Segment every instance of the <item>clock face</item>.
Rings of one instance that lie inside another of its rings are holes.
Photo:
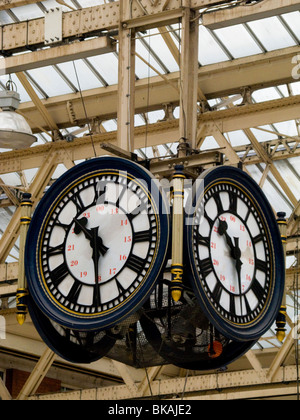
[[[263,193],[250,177],[238,169],[225,167],[213,170],[204,175],[204,191],[193,204],[195,208],[191,226],[187,227],[187,233],[194,289],[207,314],[223,332],[233,339],[243,340],[259,338],[271,325],[276,317],[283,296],[284,263],[281,239],[273,213]]]
[[[55,184],[46,197],[47,202],[41,203],[35,214],[31,229],[28,234],[27,249],[31,258],[35,254],[34,263],[29,271],[29,282],[38,301],[48,316],[67,328],[75,323],[77,329],[107,327],[135,311],[151,290],[164,263],[169,233],[168,215],[164,208],[165,198],[160,191],[153,191],[155,186],[149,173],[138,165],[116,158],[101,158],[87,162],[68,172]],[[39,227],[33,222],[40,220]]]

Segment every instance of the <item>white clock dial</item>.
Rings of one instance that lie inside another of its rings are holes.
[[[242,190],[232,185],[224,183],[218,183],[210,188],[197,212],[194,228],[194,252],[205,293],[220,315],[230,321],[241,324],[246,324],[254,320],[265,306],[267,301],[268,295],[270,271],[270,251],[269,244],[263,221],[253,204]]]
[[[105,175],[100,178],[90,178],[78,184],[69,191],[52,212],[45,230],[42,259],[46,284],[49,291],[59,304],[75,312],[83,314],[91,314],[104,312],[120,304],[138,289],[151,266],[155,255],[158,234],[157,217],[147,194],[137,182],[120,175]]]

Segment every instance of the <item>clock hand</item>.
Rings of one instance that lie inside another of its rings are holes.
[[[239,239],[238,237],[234,237],[235,245],[234,254],[235,252],[236,264],[236,268],[238,276],[239,292],[240,298],[241,314],[242,316],[242,291],[241,272],[241,268],[243,264],[241,260],[241,251],[239,247]]]
[[[227,222],[220,219],[219,220],[219,225],[218,232],[220,236],[221,236],[225,235],[226,241],[231,251],[231,255],[234,259],[235,258],[234,253],[235,255],[235,246],[234,246],[231,238],[228,234],[227,232],[228,226]]]
[[[74,231],[76,235],[80,234],[82,231],[86,237],[90,242],[93,249],[92,243],[94,240],[92,230],[87,229],[86,226],[88,222],[88,219],[84,217],[85,218],[79,219],[74,218],[75,225]],[[94,228],[96,229],[97,236],[96,238],[98,247],[97,247],[99,255],[100,253],[104,256],[107,252],[109,248],[105,247],[102,240],[103,239],[98,236],[98,228]]]
[[[91,239],[90,243],[92,247],[93,251],[93,253],[92,258],[94,263],[95,277],[95,284],[98,285],[99,283],[99,258],[98,237],[98,228],[92,228],[90,232],[91,232]],[[95,290],[96,296],[95,298],[96,302],[96,306],[100,306],[100,291],[99,287],[96,287]]]

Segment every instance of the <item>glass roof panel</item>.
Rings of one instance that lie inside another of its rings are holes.
[[[296,12],[293,12],[282,15],[282,17],[291,29],[299,41],[300,39],[300,24],[299,26],[300,18],[300,12],[298,11],[294,11]]]
[[[256,103],[257,102],[261,102],[268,101],[272,100],[279,99],[282,97],[278,91],[273,87],[269,87],[271,88],[266,88],[255,91],[252,94],[252,96]]]
[[[117,84],[118,82],[118,59],[114,53],[110,53],[106,54],[92,57],[89,57],[89,61],[101,75],[104,79],[109,85]]]
[[[273,125],[278,131],[279,134],[283,134],[285,136],[298,136],[298,133],[296,124],[294,120],[290,120],[292,121],[287,121],[283,122],[275,123]]]
[[[250,128],[250,129],[253,133],[258,141],[261,142],[267,141],[274,140],[278,139],[278,135],[274,133],[274,128],[269,125],[264,125],[266,126],[261,126],[258,128]],[[262,130],[258,129],[261,128]]]
[[[233,131],[229,133],[226,133],[225,136],[231,145],[233,147],[237,147],[237,146],[249,144],[250,142],[244,131],[240,130],[236,130],[238,131]]]
[[[248,23],[249,27],[251,28],[258,38],[268,51],[284,48],[296,45],[295,41],[292,38],[279,20],[276,16],[272,17],[254,21]]]
[[[17,18],[19,21],[23,21],[28,20],[28,16],[30,11],[30,19],[34,19],[44,17],[44,15],[43,11],[39,8],[37,4],[31,4],[24,6],[18,7],[11,9],[13,13]],[[61,5],[55,2],[55,6],[52,7],[61,7]],[[47,7],[49,8],[49,3]]]
[[[230,60],[229,58],[218,43],[212,36],[209,30],[203,26],[199,26],[199,62],[203,65],[207,65]]]
[[[169,71],[170,72],[174,72],[179,70],[179,67],[176,61],[171,53],[162,36],[156,29],[155,30],[151,30],[150,34],[154,34],[157,33],[157,36],[147,37],[145,39],[149,45],[155,52],[159,58],[167,67]]]
[[[14,21],[11,16],[9,16],[5,10],[1,10],[3,11],[0,11],[0,25],[3,25],[13,23]]]
[[[46,67],[29,70],[28,72],[37,83],[42,86],[46,93],[50,96],[55,96],[59,94],[63,94],[72,93],[71,89],[59,75],[51,65]]]
[[[257,44],[253,38],[243,25],[239,24],[241,25],[237,25],[225,28],[222,28],[214,31],[222,42],[230,52],[234,58],[238,58],[252,55],[262,53],[261,48]]]
[[[151,55],[142,43],[138,40],[136,42],[136,52],[148,63],[157,70],[161,74],[165,73],[163,69],[161,68],[157,62]],[[136,59],[136,74],[139,79],[150,77],[157,76],[158,73],[156,72],[151,68],[142,60],[138,57]]]
[[[269,172],[266,180],[263,187],[263,190],[270,204],[276,213],[281,211],[286,213],[288,218],[292,212],[292,207],[278,183],[273,178],[271,173]],[[262,164],[260,165],[251,165],[247,166],[247,170],[256,182],[259,183],[266,165]]]
[[[89,70],[84,61],[80,60],[76,60],[75,62],[69,62],[58,64],[58,66],[68,78],[72,83],[77,90],[86,90],[98,87],[102,85],[99,79]],[[76,79],[78,75],[78,80]]]

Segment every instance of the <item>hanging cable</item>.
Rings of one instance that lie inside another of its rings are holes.
[[[82,104],[84,111],[85,116],[89,130],[89,133],[91,140],[92,145],[94,152],[95,157],[97,157],[94,141],[92,134],[90,122],[88,117],[86,108],[84,100],[80,83],[76,67],[75,62],[76,61],[73,61],[73,65],[75,73],[75,75],[77,80],[78,88],[80,95]]]
[[[185,378],[184,388],[183,389],[181,397],[181,400],[183,400],[185,393],[187,382],[188,377],[189,373],[189,370],[187,370]]]
[[[294,289],[296,293],[296,295],[294,301],[294,321],[297,326],[295,333],[296,333],[295,348],[295,354],[296,374],[297,394],[297,398],[298,402],[300,398],[299,379],[299,336],[298,332],[299,312],[299,270],[300,266],[299,255],[299,221],[298,219],[297,236],[297,261],[296,270],[294,278]]]
[[[148,117],[150,101],[150,67],[148,64],[148,72],[147,91],[147,101],[145,117],[146,121],[145,140],[145,154],[147,157],[146,148],[147,150],[148,136],[149,116]],[[149,45],[148,52],[148,62],[150,65],[151,55],[151,42],[150,31],[149,29],[148,47]]]

